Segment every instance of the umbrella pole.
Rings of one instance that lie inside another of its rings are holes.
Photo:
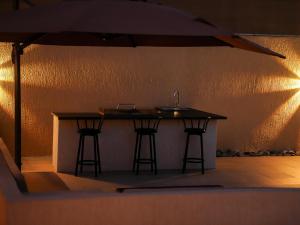
[[[20,66],[21,60],[22,48],[19,43],[14,43],[13,46],[13,52],[12,56],[14,65],[14,76],[15,90],[14,94],[15,106],[15,155],[15,162],[19,169],[21,169],[21,117],[21,73]]]

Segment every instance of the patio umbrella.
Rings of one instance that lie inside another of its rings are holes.
[[[227,30],[217,27],[201,18],[197,18],[176,9],[152,3],[132,1],[104,0],[94,1],[65,1],[51,5],[39,6],[19,11],[7,13],[0,15],[0,41],[5,42],[18,42],[24,47],[30,44],[61,45],[84,46],[118,46],[122,47],[149,46],[168,46],[172,47],[189,46],[227,46],[240,48],[276,56],[284,58],[284,56],[261,46],[257,45],[253,45],[253,43],[235,35]]]
[[[227,30],[217,27],[201,18],[196,18],[179,10],[161,5],[151,3],[134,1],[104,0],[92,1],[67,1],[49,5],[39,6],[28,9],[0,14],[0,42],[13,42],[13,57],[15,76],[15,156],[16,164],[21,168],[21,118],[20,65],[21,54],[26,47],[32,44],[53,45],[88,46],[114,46],[125,47],[148,46],[180,47],[215,46],[230,46],[284,58],[284,56],[271,50],[254,43],[235,35]]]

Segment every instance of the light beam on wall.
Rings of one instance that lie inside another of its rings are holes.
[[[278,77],[278,81],[276,78],[265,78],[268,79],[274,79],[274,82],[270,82],[275,85],[271,85],[265,92],[287,91],[291,91],[291,97],[289,98],[274,110],[272,114],[261,123],[253,132],[253,137],[255,138],[264,137],[265,140],[268,140],[264,147],[267,148],[271,147],[272,143],[276,141],[284,131],[288,125],[288,124],[293,122],[292,120],[294,117],[296,112],[299,112],[300,100],[300,60],[285,60],[280,62],[290,73],[285,77]],[[296,146],[290,146],[293,147],[299,147],[300,127],[299,128],[297,137],[298,137]]]
[[[281,61],[281,64],[289,71],[292,78],[286,79],[290,83],[286,83],[285,85],[285,89],[294,89],[298,90],[299,93],[300,89],[300,62],[299,55],[297,55],[297,59],[295,60],[287,60]],[[297,98],[298,102],[296,102],[294,103],[299,105],[300,98],[299,100],[299,97]]]
[[[12,94],[13,76],[13,71],[12,66],[11,59],[9,54],[7,54],[7,45],[1,45],[0,48],[0,106],[2,110],[3,111],[10,117],[14,116],[13,115],[13,110],[12,106],[13,98]]]

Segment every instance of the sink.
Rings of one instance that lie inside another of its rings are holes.
[[[184,107],[176,106],[178,107],[174,106],[159,106],[161,107],[156,107],[157,110],[164,111],[186,111],[191,110],[193,109],[188,107]]]

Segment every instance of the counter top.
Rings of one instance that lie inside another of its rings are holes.
[[[100,114],[96,112],[52,112],[51,114],[54,116],[58,117],[59,120],[68,120],[85,119],[94,119],[101,118],[101,114]]]
[[[133,111],[129,112],[123,111],[119,111],[115,109],[105,109],[103,110],[99,110],[99,112],[53,112],[52,115],[57,116],[59,120],[66,120],[89,119],[97,119],[104,115],[104,119],[111,120],[120,120],[143,119],[150,119],[154,118],[167,119],[171,120],[174,119],[204,119],[209,117],[212,119],[228,119],[224,116],[223,116],[194,109],[189,110],[177,111],[172,112],[168,111],[162,111],[155,109],[140,109]]]

